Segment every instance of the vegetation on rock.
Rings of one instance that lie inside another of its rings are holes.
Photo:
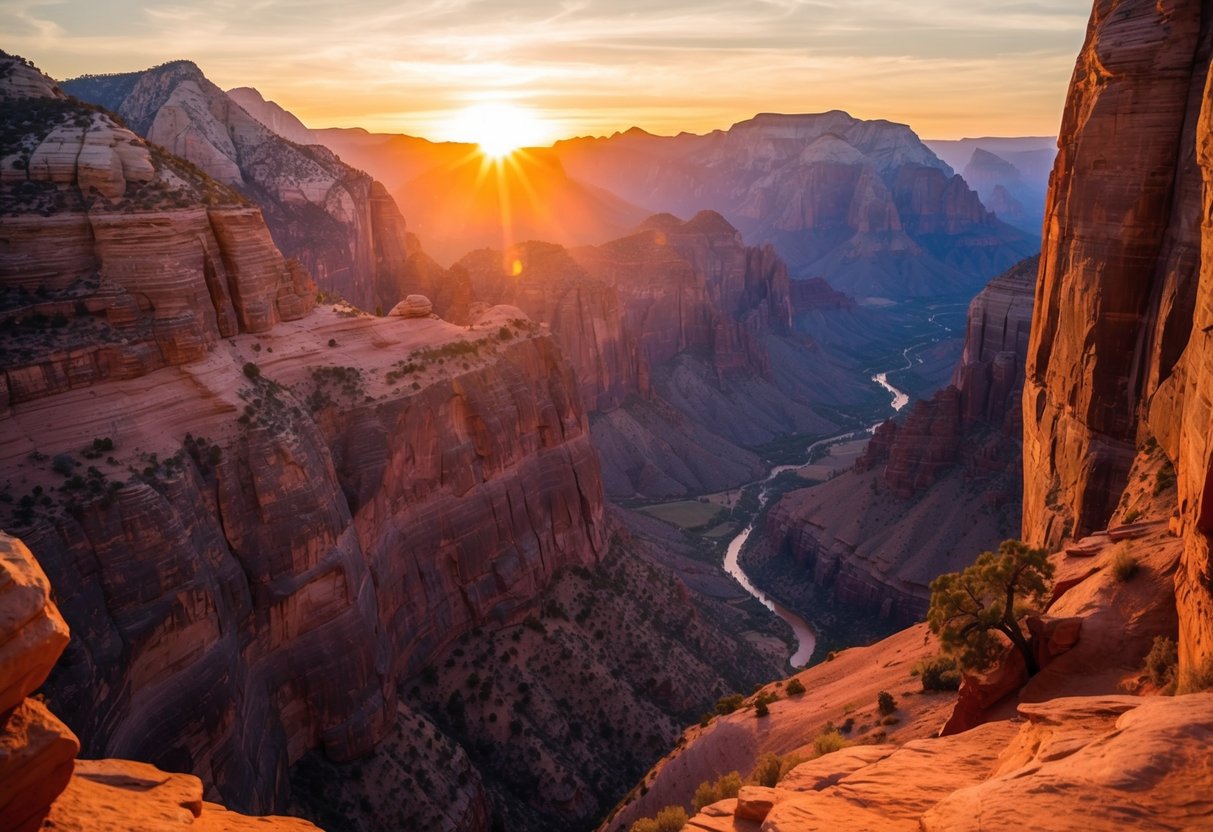
[[[1030,676],[1039,672],[1039,666],[1020,621],[1024,615],[1042,610],[1050,589],[1054,568],[1043,549],[1033,548],[1019,540],[1007,540],[1000,545],[998,553],[983,552],[972,565],[959,572],[942,574],[931,583],[932,594],[927,619],[931,631],[937,635],[946,653],[955,657],[962,670],[984,670],[991,666],[1003,649],[1004,643],[993,634],[1000,633],[1021,653]]]

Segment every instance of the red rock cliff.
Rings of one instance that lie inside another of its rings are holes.
[[[432,284],[433,264],[415,261],[406,240],[405,222],[385,188],[367,174],[348,165],[323,146],[290,142],[253,117],[188,61],[175,61],[141,72],[79,78],[62,84],[69,93],[118,113],[142,136],[198,166],[204,173],[254,199],[263,209],[275,243],[286,256],[300,260],[323,288],[343,296],[366,310],[388,309],[410,292],[421,290],[437,297]],[[447,312],[445,297],[438,309]]]
[[[1208,228],[1213,182],[1213,106],[1208,85],[1213,35],[1213,17],[1206,3],[1096,2],[1071,84],[1048,201],[1045,234],[1023,405],[1025,450],[1024,537],[1036,544],[1053,544],[1106,526],[1124,488],[1137,443],[1155,436],[1178,471],[1177,529],[1185,536],[1186,554],[1176,588],[1181,620],[1181,664],[1187,668],[1213,657],[1213,603],[1209,591],[1210,559],[1209,536],[1213,529],[1213,443],[1210,439],[1210,402],[1213,398],[1213,239]]]

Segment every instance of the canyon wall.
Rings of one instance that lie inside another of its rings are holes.
[[[276,245],[286,257],[298,259],[325,290],[341,295],[364,309],[388,309],[410,292],[428,293],[442,300],[441,311],[446,312],[446,298],[436,291],[436,265],[426,261],[414,239],[408,245],[404,219],[382,185],[363,172],[348,166],[325,147],[291,142],[246,112],[236,101],[208,80],[195,64],[178,60],[141,72],[77,78],[61,85],[71,94],[117,113],[138,134],[197,166],[201,171],[256,201],[262,209]]]
[[[1033,543],[1052,546],[1106,526],[1117,506],[1138,447],[1156,438],[1177,470],[1178,492],[1174,529],[1185,537],[1186,554],[1177,583],[1182,667],[1190,670],[1213,658],[1213,602],[1209,590],[1213,461],[1210,440],[1210,348],[1213,283],[1208,222],[1213,174],[1209,79],[1213,18],[1205,4],[1194,2],[1098,2],[1071,83],[1047,208],[1042,258],[1023,405],[1025,473],[1023,536]]]
[[[7,189],[2,270],[5,407],[0,422],[3,523],[24,535],[49,576],[75,637],[44,690],[89,756],[120,755],[196,772],[214,793],[245,809],[286,804],[288,766],[313,747],[340,761],[367,753],[396,721],[397,679],[417,672],[428,657],[475,626],[508,624],[525,615],[546,583],[564,567],[596,563],[607,537],[600,475],[575,377],[555,345],[516,308],[493,308],[465,327],[428,317],[371,318],[345,306],[316,309],[307,272],[278,253],[259,211],[230,189],[62,94],[30,65],[6,55],[0,85],[7,113],[23,114],[24,130],[3,148]],[[467,811],[484,815],[484,796],[467,801]]]
[[[475,304],[511,303],[548,326],[577,373],[582,396],[593,413],[594,442],[602,457],[607,491],[614,497],[664,497],[722,489],[760,477],[763,464],[751,449],[790,433],[818,434],[833,431],[846,416],[823,416],[811,409],[816,405],[844,409],[860,405],[872,394],[860,380],[791,331],[790,284],[785,266],[770,246],[746,246],[735,228],[715,212],[702,212],[686,222],[669,215],[653,216],[635,233],[600,246],[569,249],[533,240],[498,251],[485,248],[467,255],[449,270]]]

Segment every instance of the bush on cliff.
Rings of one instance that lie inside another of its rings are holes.
[[[1049,595],[1054,568],[1043,549],[1035,549],[1018,540],[1007,540],[1001,544],[998,553],[983,552],[973,564],[960,572],[941,575],[930,584],[932,592],[927,620],[932,632],[938,635],[944,651],[955,658],[962,670],[984,670],[991,666],[1004,648],[1004,642],[994,634],[1001,634],[1021,653],[1030,676],[1035,675],[1040,669],[1020,621],[1025,615],[1042,611]]]

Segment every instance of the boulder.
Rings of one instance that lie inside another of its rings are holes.
[[[68,627],[50,599],[50,584],[45,574],[26,546],[19,540],[0,533],[0,717],[10,712],[43,683],[68,642]]]
[[[433,313],[433,307],[431,302],[426,296],[417,294],[410,294],[402,301],[396,304],[389,312],[389,316],[393,317],[414,318],[427,318]]]

